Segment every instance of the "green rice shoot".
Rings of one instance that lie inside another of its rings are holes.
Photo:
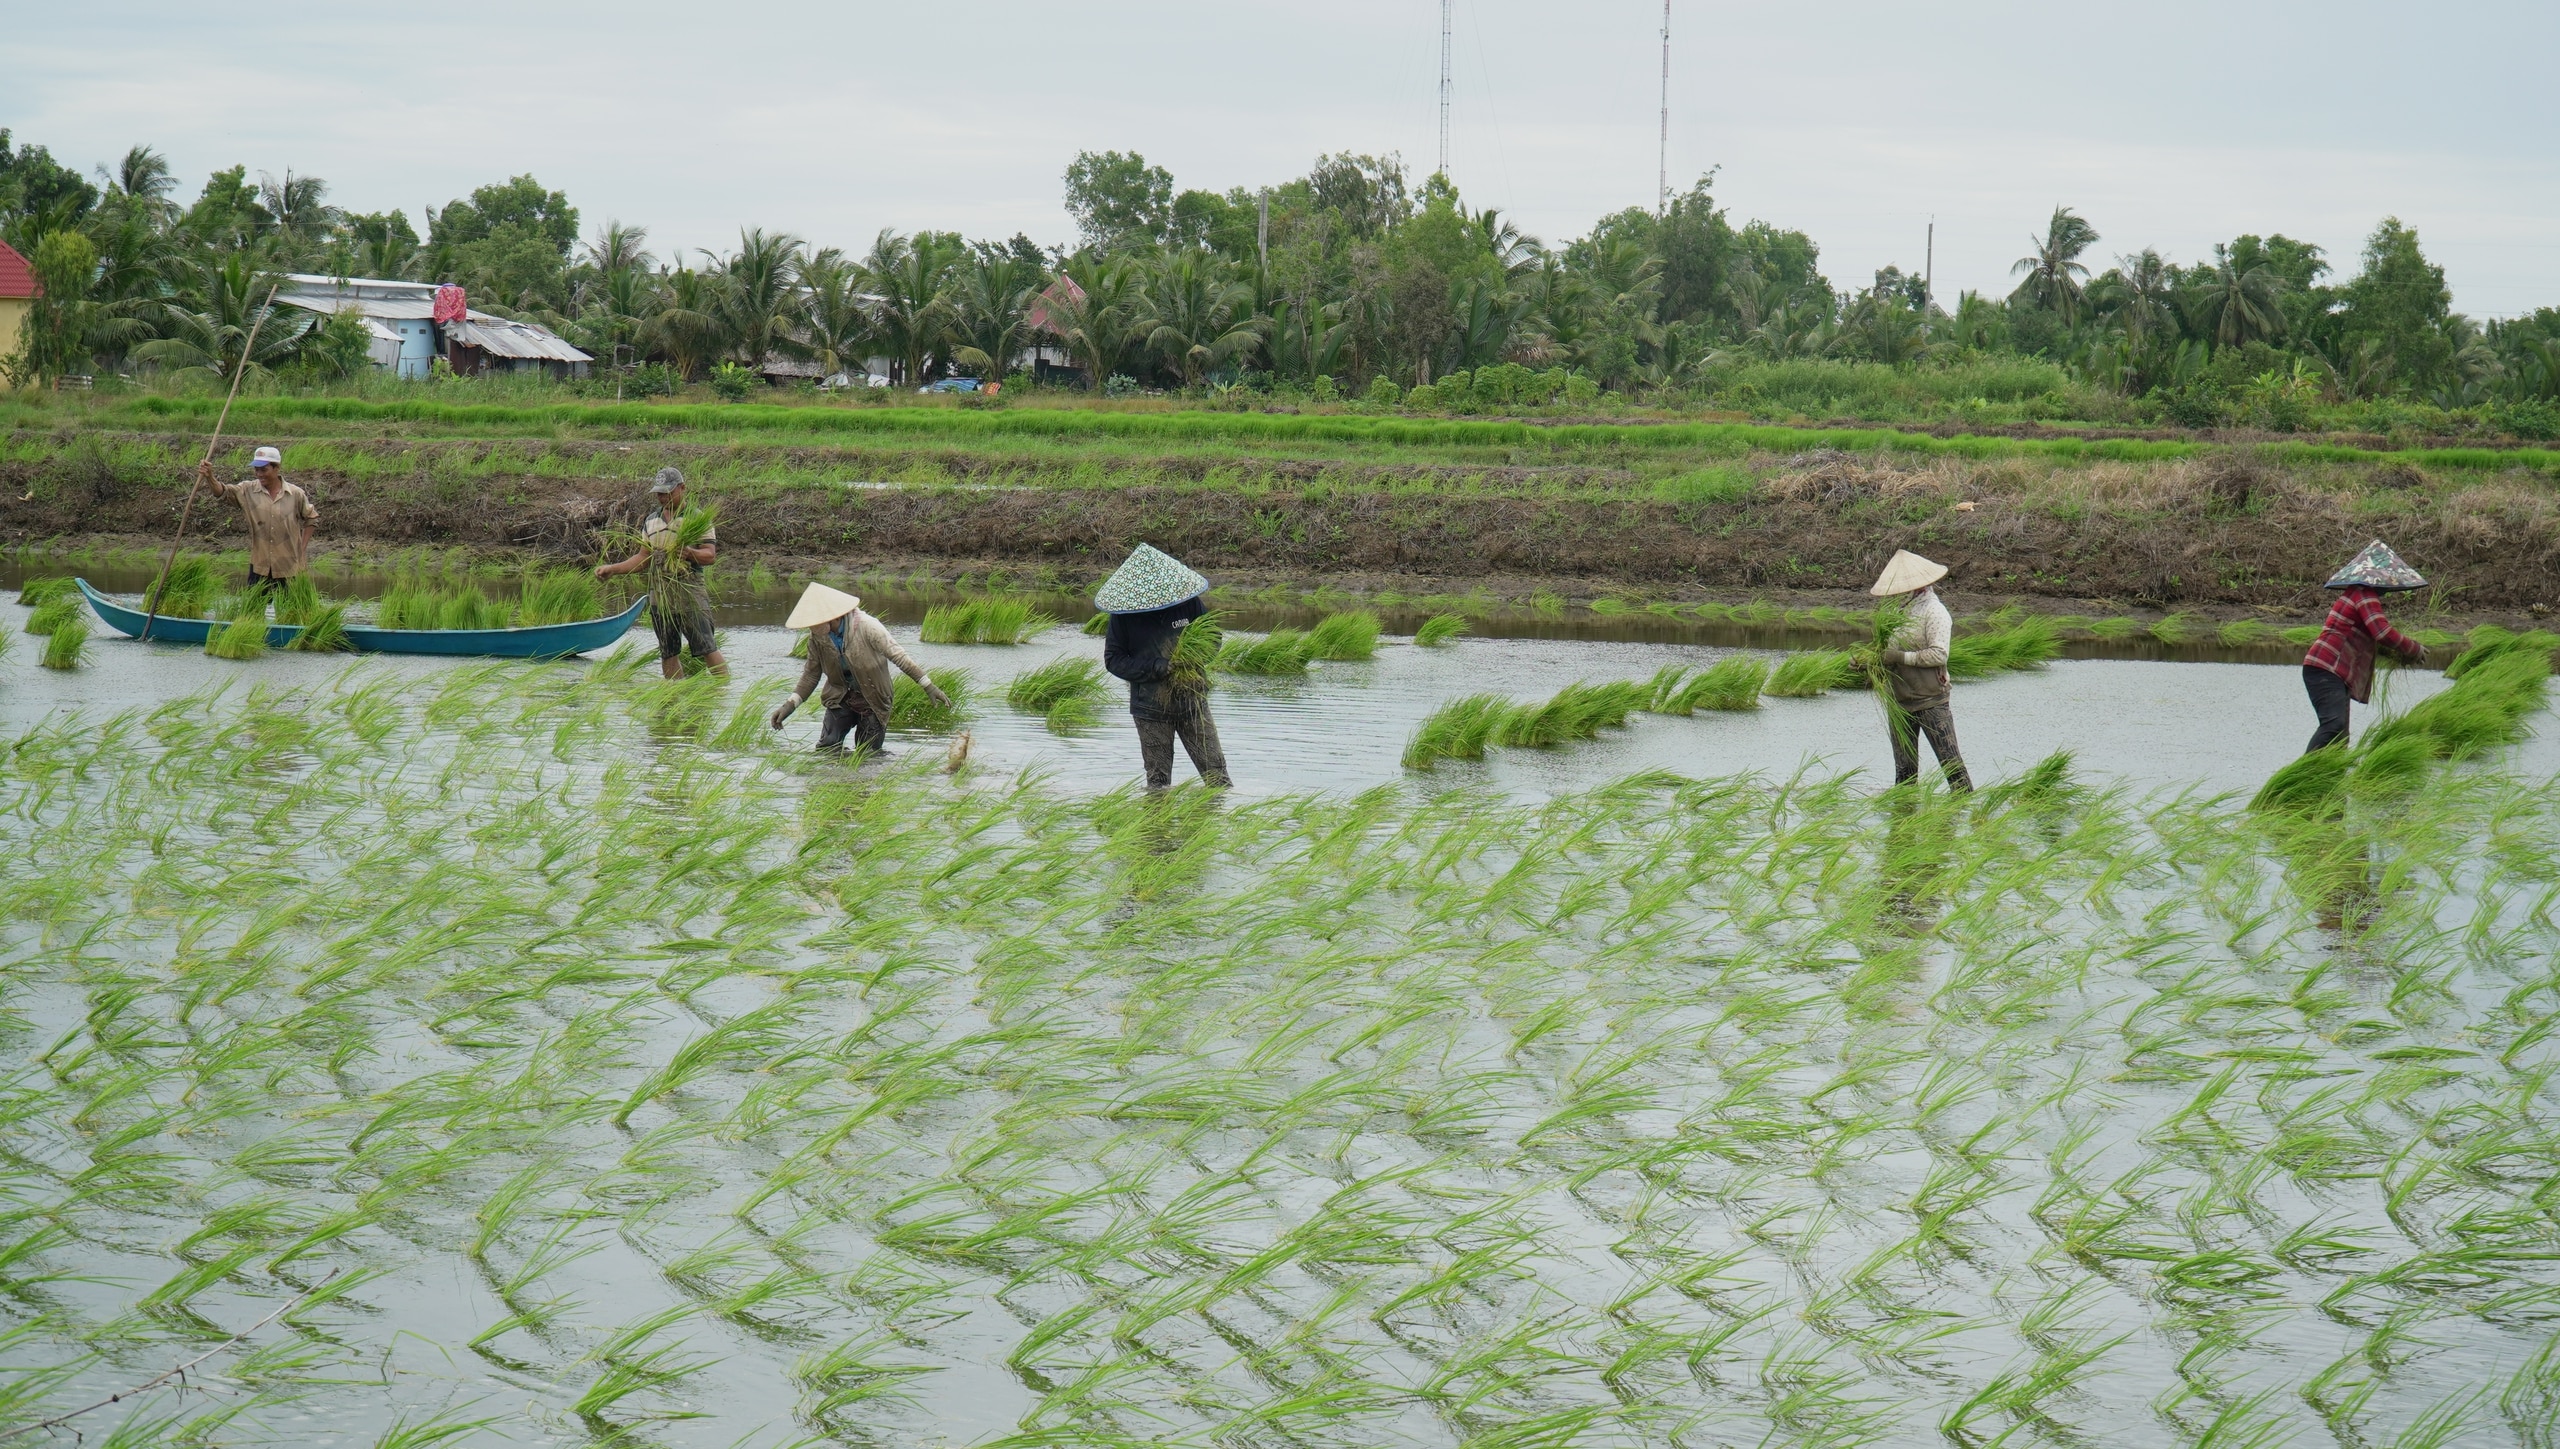
[[[208,633],[204,652],[213,657],[237,661],[247,661],[263,657],[267,653],[269,624],[263,608],[240,611],[225,625]]]
[[[56,623],[47,637],[46,645],[40,657],[41,666],[49,669],[67,671],[82,668],[90,662],[89,636],[90,630],[86,617],[75,615]]]
[[[1468,631],[1469,622],[1465,615],[1453,613],[1443,613],[1426,618],[1417,628],[1414,641],[1418,647],[1433,648],[1445,645]]]

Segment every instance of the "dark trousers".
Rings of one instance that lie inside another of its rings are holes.
[[[291,576],[276,576],[262,575],[253,570],[248,574],[244,592],[271,591],[281,592],[289,582]]]
[[[1178,737],[1203,784],[1225,788],[1232,784],[1213,720],[1205,701],[1176,706],[1171,719],[1157,720],[1137,719],[1135,723],[1140,742],[1147,787],[1152,790],[1167,789],[1171,784],[1174,744]]]
[[[885,752],[885,722],[849,700],[847,704],[828,707],[823,716],[817,750],[822,751],[841,751],[849,734],[856,749],[866,749],[875,754]]]
[[[1918,751],[1919,737],[1924,736],[1938,765],[1946,774],[1951,790],[1968,793],[1972,788],[1966,766],[1962,760],[1949,705],[1939,704],[1902,710],[1909,730],[1890,729],[1896,785],[1916,779],[1919,770]]]
[[[2331,671],[2307,664],[2302,669],[2305,686],[2319,723],[2306,749],[2307,753],[2345,742],[2349,733],[2350,699],[2347,682]]]

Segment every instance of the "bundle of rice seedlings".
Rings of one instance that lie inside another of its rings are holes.
[[[2185,643],[2197,632],[2201,622],[2192,612],[2178,611],[2165,616],[2150,627],[2149,633],[2160,642],[2173,645]]]
[[[1082,626],[1082,633],[1089,637],[1100,637],[1106,633],[1112,616],[1104,612],[1095,612]]]
[[[1422,647],[1439,647],[1467,631],[1466,617],[1458,614],[1440,614],[1427,619],[1417,629],[1414,640],[1415,644]]]
[[[209,634],[205,646],[206,653],[213,657],[242,661],[257,659],[266,654],[268,623],[261,607],[255,610],[240,610],[225,627]]]
[[[951,701],[948,706],[936,704],[919,685],[901,673],[894,678],[892,710],[888,723],[893,728],[932,730],[943,729],[959,722],[967,715],[972,681],[971,671],[964,667],[934,670],[931,677]]]
[[[2307,811],[2329,807],[2342,795],[2353,762],[2350,750],[2334,747],[2306,753],[2276,770],[2252,799],[2252,809]]]
[[[1480,694],[1454,699],[1437,708],[1418,725],[1403,751],[1402,762],[1407,769],[1429,770],[1440,760],[1480,759],[1502,720],[1514,708],[1508,700],[1494,694]]]
[[[1957,637],[1950,645],[1948,671],[1953,679],[1978,680],[2001,672],[2039,668],[2061,654],[2061,642],[2051,620],[2038,616],[2028,616],[2000,631]]]
[[[1018,645],[1055,625],[1056,620],[1019,599],[991,596],[967,600],[953,605],[937,605],[928,610],[919,636],[924,643]]]
[[[546,569],[535,567],[527,569],[521,582],[516,619],[518,627],[578,622],[600,617],[604,612],[594,575],[585,569]]]
[[[206,617],[208,606],[220,591],[220,583],[210,559],[202,555],[181,553],[172,560],[164,582],[157,582],[145,592],[145,611],[184,619]]]
[[[1538,748],[1595,737],[1601,728],[1623,726],[1628,715],[1641,708],[1649,699],[1649,684],[1630,681],[1592,686],[1576,681],[1545,702],[1511,707],[1495,724],[1491,742],[1511,747]]]
[[[2084,627],[2093,637],[2103,640],[2118,640],[2130,637],[2142,629],[2138,621],[2128,616],[2115,616],[2088,621]]]
[[[2297,647],[2307,647],[2316,640],[2323,631],[2321,626],[2313,625],[2307,625],[2287,628],[2281,631],[2279,636],[2286,645]]]
[[[1169,680],[1173,689],[1192,698],[1203,697],[1212,687],[1210,672],[1225,651],[1224,612],[1209,611],[1185,626],[1178,637],[1171,661]]]
[[[1258,638],[1227,637],[1211,666],[1219,672],[1249,675],[1281,675],[1302,674],[1306,669],[1311,655],[1308,635],[1299,630],[1280,628]]]
[[[477,584],[467,583],[444,594],[437,604],[435,628],[446,630],[483,630],[508,628],[512,623],[509,608],[488,598]]]
[[[2517,633],[2495,625],[2484,625],[2473,628],[2465,638],[2466,648],[2445,670],[2447,678],[2458,681],[2471,670],[2509,653],[2519,651],[2538,652],[2547,658],[2556,650],[2560,650],[2560,637],[2542,629]]]
[[[1090,659],[1071,657],[1060,659],[1017,675],[1008,685],[1006,699],[1013,708],[1031,713],[1046,713],[1063,701],[1078,698],[1093,699],[1104,690],[1100,668]]]
[[[85,614],[84,601],[75,593],[66,595],[57,593],[35,607],[24,626],[27,633],[33,636],[49,636],[66,623],[81,619]]]
[[[89,626],[85,618],[75,616],[61,622],[52,630],[40,661],[43,667],[59,670],[71,670],[83,667],[89,662],[88,646]]]
[[[1878,704],[1892,738],[1900,749],[1911,748],[1915,726],[1899,698],[1898,678],[1885,660],[1886,651],[1894,647],[1896,637],[1910,624],[1910,601],[1905,597],[1883,599],[1869,614],[1870,639],[1863,655],[1864,683]],[[1950,644],[1950,676],[1953,672],[1954,646]],[[2004,609],[1995,619],[2007,617]]]
[[[0,660],[5,660],[15,643],[15,634],[4,624],[0,624]]]
[[[1648,700],[1644,708],[1651,713],[1680,716],[1688,715],[1693,711],[1680,701],[1688,670],[1684,665],[1672,664],[1660,668],[1647,684]]]
[[[1767,660],[1758,656],[1738,655],[1722,660],[1688,678],[1672,712],[1685,714],[1698,710],[1734,711],[1757,710],[1771,670]]]
[[[2426,738],[2432,754],[2439,759],[2462,760],[2523,738],[2526,718],[2543,705],[2551,669],[2550,655],[2539,649],[2509,649],[2469,668],[2453,686],[2396,717],[2379,722],[2367,730],[2361,745],[2368,750],[2407,734]]]
[[[1374,658],[1381,626],[1378,616],[1368,610],[1354,610],[1327,615],[1305,634],[1305,652],[1308,659],[1334,661],[1359,661]]]
[[[2218,641],[2226,647],[2245,647],[2268,642],[2279,637],[2275,629],[2261,620],[2244,618],[2225,623],[2218,632]]]
[[[1798,698],[1816,697],[1834,689],[1867,687],[1870,682],[1866,671],[1849,652],[1835,650],[1809,650],[1786,655],[1772,671],[1764,692],[1775,697]]]
[[[345,652],[353,647],[346,630],[347,606],[342,603],[325,605],[304,621],[300,631],[286,647],[296,652]]]
[[[72,576],[48,576],[23,580],[17,602],[22,606],[34,608],[61,596],[77,597],[77,588]]]
[[[309,575],[297,575],[288,580],[275,601],[275,621],[280,624],[305,625],[326,606]]]

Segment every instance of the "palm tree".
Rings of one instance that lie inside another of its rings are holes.
[[[1133,262],[1112,260],[1087,252],[1066,262],[1056,283],[1043,294],[1041,305],[1048,318],[1047,329],[1086,370],[1092,390],[1100,392],[1138,336],[1135,300],[1136,270]]]
[[[1182,370],[1185,387],[1197,387],[1204,371],[1250,352],[1261,343],[1262,319],[1252,313],[1252,289],[1233,277],[1227,265],[1199,251],[1185,249],[1161,264],[1144,289],[1138,327],[1144,331],[1146,344],[1167,356]]]
[[[1270,345],[1274,368],[1302,378],[1313,388],[1319,376],[1332,375],[1341,364],[1353,331],[1343,320],[1343,309],[1339,303],[1312,304],[1283,300],[1274,307]]]
[[[2098,280],[2106,284],[2106,309],[2118,319],[2137,352],[2153,333],[2173,326],[2176,315],[2173,304],[2176,278],[2156,249],[2145,248],[2141,253],[2120,257],[2116,268]],[[2092,294],[2099,289],[2093,283]]]
[[[1528,313],[1528,302],[1484,278],[1476,276],[1460,283],[1453,301],[1458,323],[1453,339],[1457,352],[1456,368],[1473,369],[1502,361],[1507,353],[1511,335]]]
[[[2287,324],[2279,303],[2286,282],[2270,267],[2263,264],[2241,271],[2225,251],[2199,281],[2191,284],[2191,305],[2198,331],[2220,347],[2235,347],[2282,336]]]
[[[951,260],[940,243],[928,234],[910,240],[884,228],[865,263],[865,284],[877,300],[874,311],[880,342],[904,364],[903,381],[912,386],[921,382],[928,360],[941,341],[949,311],[942,294]]]
[[[738,251],[725,259],[704,258],[718,267],[726,280],[718,295],[718,314],[736,357],[751,367],[759,366],[770,356],[802,356],[807,350],[795,331],[802,312],[797,270],[804,243],[794,235],[743,228]]]
[[[2042,239],[2030,238],[2035,250],[2013,264],[2013,274],[2023,274],[2025,279],[2012,295],[2012,301],[2023,300],[2055,312],[2068,324],[2076,319],[2089,269],[2076,260],[2100,239],[2093,226],[2066,207],[2057,206],[2050,218],[2046,235]]]
[[[861,367],[875,344],[876,325],[870,300],[862,291],[863,269],[830,247],[807,257],[799,268],[804,292],[803,328],[807,343],[829,377]]]
[[[600,273],[609,276],[618,272],[638,270],[644,272],[655,268],[655,258],[646,250],[647,228],[611,220],[583,246],[583,261]]]
[[[667,359],[680,375],[690,380],[730,348],[723,320],[726,310],[719,296],[727,280],[724,275],[699,272],[681,266],[661,271],[657,288],[662,304],[648,318],[638,333],[642,347]]]
[[[1025,260],[1001,255],[978,257],[964,267],[953,282],[950,294],[953,361],[975,369],[983,381],[999,381],[1032,330],[1031,314],[1043,282],[1038,268]]]
[[[273,307],[269,301],[277,278],[257,271],[245,254],[235,253],[202,267],[193,296],[162,306],[161,336],[135,347],[135,361],[180,370],[198,370],[228,375],[248,351],[248,368],[264,371],[292,360],[321,319],[315,314],[292,308]],[[255,350],[248,349],[251,332],[255,333]]]
[[[324,203],[328,185],[321,177],[296,175],[288,168],[281,180],[262,173],[258,204],[274,227],[276,239],[290,250],[324,240],[344,217],[340,209]]]

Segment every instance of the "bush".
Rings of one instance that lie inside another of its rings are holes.
[[[1396,383],[1386,375],[1380,374],[1372,379],[1363,395],[1363,401],[1382,406],[1397,406],[1402,399],[1402,394]]]
[[[709,375],[709,384],[714,393],[725,401],[734,403],[744,401],[761,379],[753,370],[738,364],[724,361],[715,365]]]
[[[1415,387],[1404,395],[1403,406],[1411,410],[1434,411],[1441,409],[1442,401],[1438,388],[1430,384],[1423,384]]]
[[[644,363],[632,368],[619,378],[621,394],[629,399],[673,395],[681,388],[682,378],[672,367],[658,363]]]
[[[2505,433],[2518,438],[2541,440],[2560,439],[2560,401],[2534,399],[2495,405],[2490,409],[2490,421]]]
[[[1576,373],[1568,376],[1564,382],[1563,392],[1565,401],[1570,405],[1587,406],[1597,402],[1600,394],[1599,384],[1590,377]]]
[[[1756,478],[1740,465],[1721,465],[1663,478],[1655,484],[1655,496],[1662,501],[1689,508],[1748,501],[1756,487]]]

